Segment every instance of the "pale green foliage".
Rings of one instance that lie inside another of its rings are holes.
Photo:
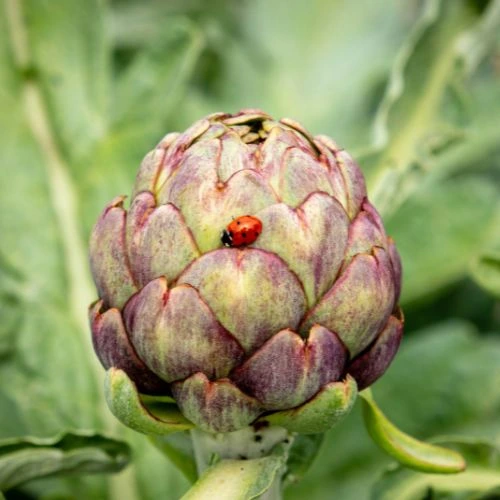
[[[260,107],[276,117],[291,116],[315,133],[328,134],[357,157],[369,180],[369,190],[401,252],[404,269],[403,303],[407,318],[407,337],[393,365],[374,390],[382,409],[407,431],[425,439],[441,434],[477,436],[494,443],[500,442],[499,400],[500,319],[491,294],[499,291],[498,238],[500,167],[499,1],[460,0],[423,2],[314,0],[231,2],[175,1],[34,1],[6,0],[0,6],[0,278],[0,437],[50,436],[73,429],[104,431],[129,443],[134,450],[133,466],[119,476],[42,480],[29,483],[22,490],[38,497],[51,494],[81,499],[177,499],[187,490],[188,482],[152,445],[115,422],[105,406],[102,385],[104,374],[95,359],[86,322],[86,306],[95,298],[86,263],[88,233],[102,206],[118,193],[128,193],[140,160],[167,131],[182,130],[198,118],[214,111],[234,112],[243,107]],[[286,491],[286,499],[357,499],[368,499],[370,490],[388,462],[365,436],[357,407],[353,415],[328,434],[318,459],[303,480]],[[396,473],[376,484],[377,498],[383,498],[384,485],[394,488],[415,480]],[[474,462],[491,479],[500,478],[498,468],[484,460]]]

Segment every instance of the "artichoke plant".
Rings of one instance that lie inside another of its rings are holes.
[[[144,160],[138,173],[128,212],[124,207],[125,196],[118,196],[104,209],[93,231],[90,246],[91,268],[100,299],[89,308],[94,347],[103,367],[124,374],[144,403],[148,396],[164,397],[179,410],[188,425],[210,432],[231,432],[262,421],[300,432],[323,432],[351,408],[356,392],[369,386],[384,373],[398,349],[404,324],[398,304],[401,280],[401,263],[393,241],[386,235],[380,216],[368,200],[363,175],[351,156],[326,136],[311,136],[300,124],[288,119],[276,120],[261,111],[249,109],[235,114],[216,113],[200,120],[183,133],[169,133]],[[242,216],[259,221],[262,230],[245,243],[232,246],[227,227],[234,227]],[[140,429],[140,425],[123,418],[130,425]]]

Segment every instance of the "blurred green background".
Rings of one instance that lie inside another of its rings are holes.
[[[484,477],[483,490],[500,484],[500,197],[500,1],[460,0],[308,0],[164,0],[2,0],[0,18],[0,438],[19,443],[24,436],[52,436],[62,432],[88,430],[114,437],[132,446],[131,465],[117,475],[55,477],[24,482],[3,493],[7,499],[177,499],[189,486],[183,476],[143,438],[113,421],[102,396],[103,371],[93,355],[86,317],[87,305],[96,298],[87,263],[88,233],[105,203],[118,194],[129,193],[141,158],[169,131],[182,130],[202,116],[217,111],[235,112],[244,107],[258,107],[277,117],[292,117],[314,133],[330,135],[357,158],[367,177],[370,195],[402,254],[404,270],[403,304],[407,327],[400,355],[373,390],[386,414],[402,428],[422,439],[451,434],[488,442],[490,447],[473,465]],[[450,494],[448,486],[422,474],[384,473],[391,461],[367,438],[357,406],[350,418],[328,433],[321,452],[302,481],[286,489],[286,500],[446,498],[500,498],[478,494],[476,486]],[[0,441],[0,479],[9,466],[7,445]],[[91,460],[113,469],[113,459],[94,453]]]

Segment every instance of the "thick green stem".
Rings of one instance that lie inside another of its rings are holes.
[[[199,476],[211,465],[218,460],[226,459],[243,461],[262,458],[271,454],[273,449],[278,445],[283,444],[288,448],[293,440],[293,436],[286,429],[276,426],[257,428],[251,426],[238,431],[227,433],[208,433],[195,429],[191,433],[198,472]],[[282,487],[281,474],[276,474],[270,486],[258,499],[263,500],[282,500]]]

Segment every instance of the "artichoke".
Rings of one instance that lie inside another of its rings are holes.
[[[186,420],[207,432],[230,432],[264,420],[301,432],[322,432],[343,410],[348,411],[357,391],[369,386],[384,373],[399,347],[404,323],[398,304],[402,267],[393,241],[386,235],[380,216],[368,200],[363,175],[351,156],[326,136],[312,137],[301,125],[289,119],[276,120],[259,110],[244,110],[236,114],[217,113],[200,120],[183,133],[169,133],[142,161],[128,211],[124,207],[125,196],[116,197],[102,212],[91,234],[90,263],[99,298],[89,309],[94,348],[105,369],[119,369],[127,375],[140,395],[170,396]],[[241,217],[260,222],[262,230],[232,246],[233,230]]]

